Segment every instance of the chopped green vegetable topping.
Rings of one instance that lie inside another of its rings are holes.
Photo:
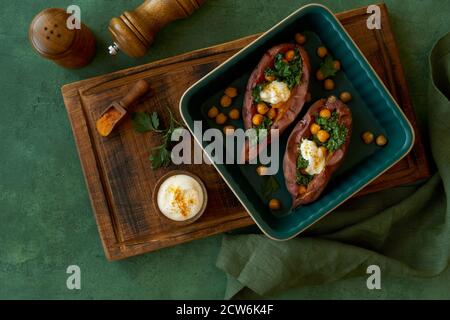
[[[309,161],[303,158],[300,152],[297,159],[297,169],[301,170],[302,169],[306,169],[308,167],[309,163]]]
[[[261,102],[260,94],[264,87],[265,83],[258,83],[254,88],[252,92],[253,101],[256,103],[257,103]]]
[[[258,126],[253,127],[254,130],[255,128],[255,135],[250,136],[250,143],[252,146],[256,144],[261,140],[265,138],[268,134],[269,129],[270,127],[273,123],[273,121],[266,117],[265,117],[262,123]]]
[[[295,55],[293,59],[289,62],[284,59],[284,55],[280,53],[275,56],[274,68],[268,68],[264,71],[266,75],[275,76],[276,80],[286,83],[290,89],[299,84],[303,72],[303,68],[301,56],[298,48],[294,48]]]
[[[331,117],[328,119],[323,118],[319,116],[316,117],[316,122],[322,129],[327,131],[330,135],[330,138],[325,143],[321,143],[315,135],[313,138],[316,144],[325,146],[331,153],[337,150],[345,143],[348,131],[345,125],[340,124],[336,110],[334,110]]]
[[[310,183],[313,178],[313,175],[303,174],[299,171],[297,173],[296,182],[298,185],[302,185],[306,186]]]

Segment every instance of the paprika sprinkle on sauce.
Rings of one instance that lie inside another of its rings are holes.
[[[193,218],[202,208],[205,197],[201,185],[194,178],[187,175],[179,174],[181,175],[175,175],[170,177],[162,183],[158,191],[157,198],[157,204],[161,212],[168,218],[175,221],[184,221]]]

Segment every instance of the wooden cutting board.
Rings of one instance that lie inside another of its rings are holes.
[[[107,258],[111,260],[121,259],[250,225],[254,223],[212,166],[202,165],[175,166],[153,171],[148,160],[151,148],[159,144],[159,138],[151,133],[141,135],[134,132],[128,119],[108,138],[101,138],[95,131],[95,121],[106,106],[123,96],[138,79],[146,79],[151,83],[154,93],[138,106],[138,110],[157,111],[162,115],[167,105],[179,118],[178,103],[184,90],[257,37],[253,35],[241,39],[113,73],[63,86],[62,92],[71,124],[99,231]],[[397,49],[389,22],[387,8],[381,4],[382,14],[382,30],[368,30],[366,26],[366,8],[340,13],[338,17],[392,93],[415,128],[417,127]],[[168,224],[158,215],[151,200],[154,186],[159,178],[174,168],[187,170],[199,175],[208,188],[209,202],[205,214],[194,224],[180,227]],[[365,194],[396,186],[415,182],[430,176],[429,166],[420,135],[416,129],[416,143],[410,154],[359,193]]]

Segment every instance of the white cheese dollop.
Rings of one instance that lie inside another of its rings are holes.
[[[322,149],[317,146],[315,142],[307,139],[303,139],[300,145],[300,149],[301,155],[305,160],[308,160],[309,164],[305,171],[310,175],[320,174],[324,170],[325,166],[325,155]]]
[[[273,105],[278,103],[287,101],[289,98],[291,93],[289,88],[287,84],[283,82],[277,81],[272,81],[264,87],[262,91],[260,93],[260,97],[262,101],[269,103]]]
[[[170,177],[162,183],[158,191],[157,198],[157,204],[161,212],[167,217],[172,220],[179,221],[185,221],[195,216],[201,210],[204,199],[203,189],[197,180],[187,175],[175,175]]]

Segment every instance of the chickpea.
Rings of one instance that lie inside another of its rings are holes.
[[[314,123],[310,126],[310,130],[311,134],[315,135],[319,133],[318,132],[322,129],[321,128],[318,124]]]
[[[341,64],[339,60],[334,60],[333,63],[333,68],[337,71],[341,70]]]
[[[306,43],[306,37],[301,33],[296,33],[295,36],[295,41],[300,45],[302,45]]]
[[[237,89],[234,87],[229,87],[224,91],[225,95],[231,98],[235,98],[238,94]]]
[[[223,128],[223,133],[224,131],[225,135],[233,135],[235,130],[235,127],[232,125],[228,125]]]
[[[332,90],[335,88],[335,84],[333,80],[331,79],[326,79],[324,83],[324,86],[325,90],[331,91]]]
[[[320,130],[317,134],[317,136],[318,140],[322,143],[326,142],[330,137],[330,135],[327,131],[323,130]]]
[[[307,187],[304,185],[300,185],[298,188],[298,194],[300,195],[304,195],[307,191]]]
[[[271,120],[275,119],[277,116],[277,110],[273,108],[271,108],[266,115],[267,115],[267,117]]]
[[[264,166],[258,166],[256,170],[256,171],[259,176],[263,176],[267,175],[268,171],[268,168]]]
[[[225,95],[221,98],[220,103],[220,105],[223,107],[229,107],[231,105],[232,101],[232,100],[229,96]]]
[[[329,119],[331,116],[331,111],[328,109],[325,108],[321,110],[320,109],[319,116],[322,118]]]
[[[384,135],[381,135],[377,136],[377,137],[375,141],[378,146],[382,147],[386,145],[388,141],[387,140],[385,136]]]
[[[285,59],[289,62],[293,60],[295,56],[295,51],[293,50],[288,50],[285,54]]]
[[[216,116],[215,120],[218,125],[223,125],[227,120],[227,116],[225,114],[221,113]]]
[[[340,94],[340,100],[345,103],[347,103],[351,101],[352,99],[352,97],[350,93],[346,91],[345,91]]]
[[[308,92],[305,98],[305,101],[308,103],[312,101],[312,97],[310,92]]]
[[[316,79],[320,81],[326,80],[325,79],[324,75],[321,69],[319,69],[316,73]]]
[[[272,210],[279,210],[281,208],[281,204],[279,200],[277,199],[271,199],[269,202],[269,208]]]
[[[261,102],[257,104],[257,112],[260,114],[265,115],[269,110],[269,108],[265,103]]]
[[[367,131],[365,132],[361,135],[361,137],[362,139],[365,144],[371,144],[373,142],[374,138],[374,136],[372,132],[368,131]]]
[[[277,78],[273,75],[265,75],[265,80],[269,82],[271,82],[275,80]]]
[[[264,119],[264,116],[260,114],[255,114],[252,119],[252,121],[253,125],[257,126],[261,125]]]
[[[219,111],[217,107],[214,106],[212,107],[208,110],[208,117],[212,119],[217,117],[216,116],[219,114]]]
[[[320,146],[319,148],[322,152],[323,155],[327,155],[328,151],[328,149],[324,146]]]
[[[317,49],[317,55],[321,58],[325,58],[326,55],[327,57],[328,52],[327,48],[323,46],[322,46]]]
[[[239,109],[235,108],[233,108],[229,113],[229,115],[230,119],[234,120],[238,120],[240,117],[240,113]]]

